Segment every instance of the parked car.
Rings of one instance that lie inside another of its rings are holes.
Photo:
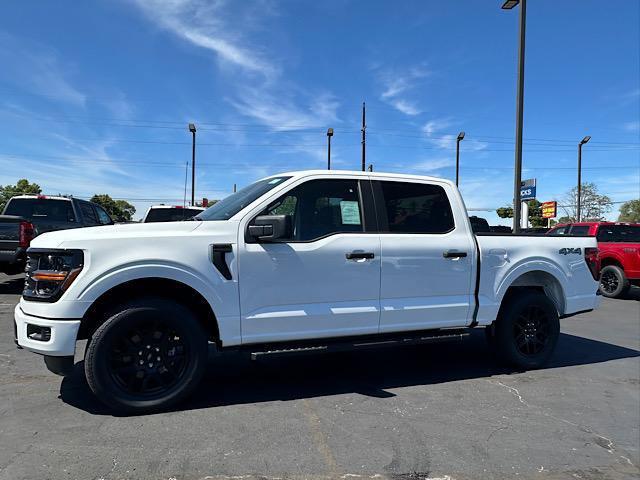
[[[13,197],[8,201],[0,218],[0,272],[12,274],[24,271],[26,258],[25,253],[31,239],[40,234],[50,231],[110,224],[114,223],[101,206],[87,201],[69,197],[34,195],[22,195]]]
[[[26,252],[31,240],[35,235],[35,229],[32,223],[21,217],[6,215],[0,215],[0,272],[11,275],[23,272],[26,262]]]
[[[640,285],[640,224],[636,223],[602,222],[579,222],[581,223],[562,224],[556,225],[549,231],[547,235],[565,235],[569,236],[584,235],[595,236],[598,242],[600,263],[601,267],[600,292],[605,296],[612,298],[618,298],[626,295],[632,285]]]
[[[189,207],[165,205],[156,205],[149,208],[143,218],[142,223],[169,222],[181,221],[189,219],[201,213],[206,208],[190,206]]]
[[[508,226],[498,225],[491,225],[490,227],[490,231],[496,233],[501,233],[503,234],[508,233],[512,233],[512,228]]]
[[[490,232],[491,229],[486,219],[476,216],[470,216],[469,218],[473,234],[474,233]]]
[[[43,356],[50,371],[65,375],[72,370],[77,340],[89,339],[83,366],[89,386],[99,399],[114,409],[136,412],[165,408],[185,398],[195,388],[206,366],[208,341],[220,351],[245,351],[253,357],[421,343],[463,339],[476,327],[484,327],[491,344],[503,361],[520,369],[540,368],[550,360],[559,336],[559,318],[594,309],[599,305],[596,238],[473,234],[465,205],[453,182],[440,178],[368,172],[324,171],[287,172],[255,182],[194,217],[196,221],[140,225],[117,225],[107,231],[50,232],[33,240],[29,253],[24,293],[14,312],[18,345]]]

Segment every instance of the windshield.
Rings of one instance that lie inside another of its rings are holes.
[[[227,220],[254,201],[290,177],[275,177],[262,180],[254,183],[223,199],[195,217],[201,220]]]

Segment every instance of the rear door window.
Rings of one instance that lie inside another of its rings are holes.
[[[454,221],[450,203],[444,189],[440,185],[403,182],[381,181],[375,183],[381,188],[383,199],[381,232],[439,234],[446,233],[454,229]]]
[[[75,222],[75,217],[71,201],[69,200],[26,198],[10,199],[4,214],[9,215],[13,215],[22,217],[36,222],[40,220],[59,222]]]

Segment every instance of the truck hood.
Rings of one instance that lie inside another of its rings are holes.
[[[145,223],[111,225],[63,230],[48,232],[38,236],[31,242],[30,246],[36,248],[61,248],[70,243],[76,245],[97,240],[122,239],[138,239],[142,241],[162,237],[172,237],[186,235],[202,226],[204,222],[200,221],[185,221],[181,222]],[[211,223],[223,224],[228,222],[206,222]],[[227,226],[220,225],[223,230]]]

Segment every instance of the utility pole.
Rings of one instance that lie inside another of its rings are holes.
[[[362,153],[361,170],[364,171],[366,170],[366,121],[365,116],[366,112],[365,107],[365,102],[363,102],[362,107],[362,130],[361,128],[362,136]]]
[[[330,170],[331,168],[331,139],[334,133],[333,128],[329,128],[327,131],[328,147],[328,158],[327,169]]]
[[[188,172],[188,162],[189,161],[185,162],[185,173],[184,188],[183,207],[186,207],[187,184]]]
[[[456,174],[455,178],[456,186],[457,188],[459,184],[459,162],[460,146],[460,142],[464,139],[465,135],[465,131],[461,131],[463,132],[460,132],[457,138],[456,149]]]
[[[233,193],[236,193],[237,190],[237,186],[235,182],[233,185]]]
[[[588,142],[592,138],[589,136],[585,136],[581,141],[578,146],[578,163],[577,196],[577,222],[581,222],[581,170],[582,146]]]
[[[519,19],[519,43],[518,64],[517,87],[516,131],[514,181],[514,218],[513,229],[514,233],[519,233],[521,226],[521,197],[520,193],[522,177],[522,143],[523,121],[524,81],[525,51],[526,2],[527,0],[506,0],[502,6],[502,9],[511,9],[520,4]]]
[[[195,206],[195,156],[196,134],[196,127],[194,123],[189,123],[188,127],[190,132],[192,133],[192,183],[191,202],[191,206]]]

